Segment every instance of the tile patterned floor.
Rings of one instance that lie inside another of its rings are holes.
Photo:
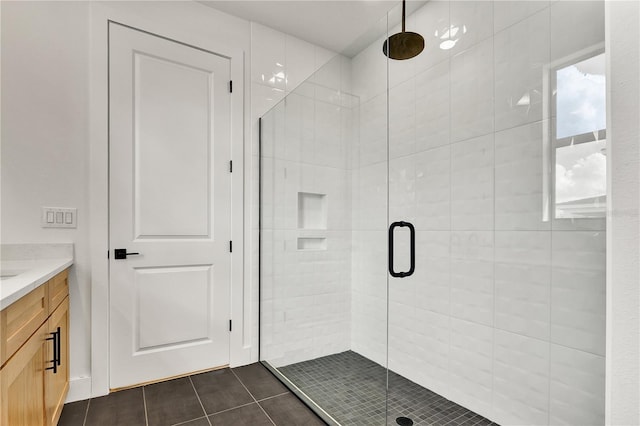
[[[352,351],[340,353],[286,366],[279,369],[282,373],[343,426],[369,426],[385,424],[386,370],[372,361]],[[397,374],[389,372],[389,393],[387,425],[396,425],[396,418],[401,416],[411,418],[414,425],[481,426],[497,425],[489,420]]]
[[[261,364],[253,364],[243,367],[214,371],[113,393],[107,396],[65,404],[58,426],[168,426],[173,425],[196,426],[317,426],[325,425],[322,421],[291,393]]]

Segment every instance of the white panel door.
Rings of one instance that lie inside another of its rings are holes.
[[[229,360],[230,275],[230,228],[231,182],[229,170],[230,150],[230,59],[112,23],[110,27],[109,45],[110,267],[110,388],[119,388],[228,364]],[[115,248],[138,254],[117,260],[114,255]]]

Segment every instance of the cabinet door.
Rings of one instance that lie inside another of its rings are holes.
[[[0,312],[0,365],[3,365],[30,337],[46,320],[49,314],[48,301],[48,283],[45,283],[21,298]]]
[[[47,330],[46,322],[31,337],[13,356],[0,371],[0,394],[2,395],[0,405],[0,426],[42,426],[46,425],[43,393],[44,389],[45,347],[51,346],[51,342],[45,341]]]
[[[69,270],[67,269],[54,276],[48,283],[49,301],[49,316],[54,311],[69,293],[68,282],[68,274]]]
[[[54,345],[47,345],[46,358],[47,366],[52,366],[51,360],[58,360],[55,374],[53,369],[45,371],[45,387],[44,392],[46,407],[47,425],[51,426],[56,425],[60,416],[68,390],[69,384],[69,342],[68,338],[69,322],[69,300],[67,296],[58,307],[51,315],[48,321],[48,331],[50,336],[57,334],[58,344],[58,354],[55,354]]]

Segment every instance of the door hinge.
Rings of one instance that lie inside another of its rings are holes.
[[[231,173],[233,172],[232,161],[231,159],[229,162],[229,172]]]
[[[110,250],[107,250],[107,259],[110,259]]]
[[[231,94],[233,91],[233,83],[231,80],[229,83],[229,90]]]
[[[232,241],[229,241],[229,252],[232,252]]]
[[[232,320],[229,320],[229,330],[231,333],[232,329]]]

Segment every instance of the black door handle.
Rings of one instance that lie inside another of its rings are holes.
[[[128,257],[126,256],[135,255],[139,255],[141,254],[137,252],[133,252],[127,253],[127,249],[114,249],[114,258],[119,260],[120,259],[125,259]]]
[[[402,278],[410,276],[414,273],[415,269],[415,229],[412,223],[402,221],[398,221],[391,224],[389,228],[388,243],[388,251],[389,273],[394,277]],[[410,267],[409,271],[403,272],[396,272],[394,269],[394,231],[396,227],[408,227],[410,231]]]

